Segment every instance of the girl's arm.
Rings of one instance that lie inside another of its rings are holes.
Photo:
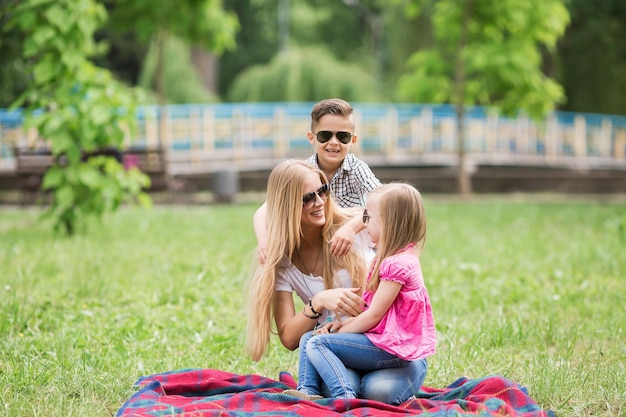
[[[363,333],[371,329],[377,325],[389,309],[400,291],[403,285],[395,281],[381,280],[372,300],[371,304],[367,310],[355,317],[348,323],[342,326],[339,330],[340,333],[346,332],[351,333]]]

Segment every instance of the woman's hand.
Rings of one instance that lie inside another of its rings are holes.
[[[338,315],[338,317],[343,316],[353,317],[362,313],[367,305],[362,299],[359,294],[361,288],[336,288],[334,289],[324,290],[315,295],[312,302],[316,311],[322,311],[321,308],[332,311]]]

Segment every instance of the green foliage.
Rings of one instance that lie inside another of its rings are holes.
[[[17,30],[7,28],[7,24],[9,20],[10,16],[11,7],[15,5],[18,0],[0,0],[0,58],[0,101],[0,108],[7,108],[24,90],[28,82],[29,75],[24,62],[21,58],[21,54],[22,34]]]
[[[55,166],[46,174],[42,188],[54,191],[55,202],[47,214],[57,220],[57,226],[64,225],[68,234],[72,234],[75,228],[76,220],[91,215],[102,218],[105,213],[117,210],[122,203],[129,201],[128,196],[136,196],[140,204],[145,207],[151,206],[151,198],[141,190],[150,186],[150,179],[136,168],[125,171],[121,164],[111,157],[102,156],[90,157],[85,163],[75,164],[65,167]]]
[[[571,17],[571,24],[558,47],[558,58],[554,70],[567,92],[567,102],[562,106],[562,110],[620,114],[626,115],[626,64],[626,8],[623,0],[604,0],[600,2],[584,0],[571,0],[567,2]]]
[[[165,42],[164,59],[168,63],[164,70],[164,95],[169,103],[213,103],[218,102],[219,98],[205,88],[191,61],[189,45],[177,37],[169,36]],[[138,84],[145,89],[151,91],[155,91],[157,59],[157,45],[154,39],[151,43],[144,61]]]
[[[235,35],[239,27],[236,15],[223,9],[221,0],[181,0],[176,2],[169,0],[116,0],[112,18],[115,23],[114,27],[123,31],[132,29],[144,41],[152,40],[155,44],[153,48],[154,76],[158,101],[164,105],[168,98],[172,101],[195,100],[202,101],[212,101],[208,95],[200,94],[201,97],[188,97],[189,92],[194,86],[193,78],[189,78],[182,87],[174,89],[181,96],[168,97],[165,90],[166,68],[171,64],[166,58],[165,48],[166,40],[172,35],[191,44],[196,44],[217,54],[221,54],[225,50],[235,48]]]
[[[45,175],[43,188],[52,190],[54,198],[49,213],[55,220],[55,227],[71,235],[89,214],[100,218],[105,211],[115,210],[122,201],[131,201],[138,196],[140,202],[148,202],[149,198],[140,190],[149,184],[149,177],[137,172],[125,172],[118,162],[109,157],[97,158],[84,162],[84,156],[108,149],[121,147],[126,132],[134,128],[137,97],[134,93],[114,80],[109,72],[93,65],[87,58],[99,51],[92,35],[107,17],[103,7],[92,0],[69,0],[51,1],[27,0],[18,5],[13,16],[12,24],[24,33],[23,53],[32,63],[33,79],[25,93],[12,106],[26,105],[24,127],[35,128],[40,136],[49,142],[58,163]]]
[[[115,27],[121,28],[125,30],[131,28],[146,42],[160,31],[168,32],[217,53],[235,47],[235,34],[239,27],[236,15],[223,9],[221,0],[181,0],[177,1],[165,0],[116,0],[111,19]]]
[[[509,0],[503,1],[481,0],[468,1],[454,0],[441,0],[432,5],[432,19],[435,41],[435,47],[417,52],[408,61],[409,72],[401,78],[397,90],[400,98],[407,101],[428,102],[445,102],[494,106],[507,114],[513,114],[524,108],[531,116],[542,117],[564,98],[563,89],[559,84],[541,72],[541,49],[553,50],[557,40],[564,32],[569,20],[568,12],[561,0]],[[414,0],[413,6],[421,5],[422,1]]]
[[[396,21],[390,22],[390,27],[380,32],[380,37],[375,40],[373,24],[382,23],[384,10],[388,7],[387,2],[379,0],[340,1],[334,0],[229,0],[225,6],[235,11],[239,17],[243,30],[238,34],[236,50],[225,53],[220,59],[220,90],[226,98],[232,97],[232,89],[237,79],[249,68],[269,65],[270,60],[275,61],[282,46],[286,43],[290,49],[324,49],[338,60],[360,68],[358,73],[367,73],[369,78],[367,90],[376,90],[375,100],[383,101],[392,100],[391,89],[384,89],[385,74],[381,67],[385,64],[386,52],[392,45],[383,45],[383,36],[395,29]],[[393,46],[407,40],[406,33]],[[316,71],[324,71],[319,65]],[[371,98],[370,91],[365,94]]]
[[[255,66],[244,71],[235,81],[228,95],[230,101],[267,101],[271,102],[282,101],[317,101],[330,97],[341,97],[350,101],[359,101],[363,102],[376,101],[378,97],[373,76],[356,64],[342,62],[333,57],[327,50],[320,48],[299,48],[291,47],[287,52],[279,54],[268,64]]]
[[[39,222],[39,209],[0,209],[0,402],[5,416],[112,416],[137,389],[133,384],[140,376],[186,368],[213,368],[241,374],[255,373],[274,378],[283,370],[297,375],[298,352],[285,349],[274,335],[267,356],[257,363],[248,359],[243,346],[247,316],[245,289],[254,255],[255,239],[250,220],[259,203],[232,206],[156,207],[148,213],[128,206],[111,214],[106,225],[93,223],[88,234],[60,240],[49,232],[47,221]],[[476,378],[499,373],[525,386],[541,406],[552,410],[560,417],[590,416],[611,417],[623,415],[625,384],[626,311],[623,307],[626,284],[626,243],[619,235],[618,224],[624,221],[625,199],[596,201],[554,196],[483,197],[460,201],[425,195],[429,231],[421,261],[437,324],[438,348],[430,359],[425,385],[442,388],[462,376]]]
[[[226,97],[228,91],[237,75],[246,68],[256,65],[267,63],[278,51],[278,39],[277,26],[268,22],[276,22],[277,1],[253,0],[230,0],[225,3],[225,8],[237,14],[238,20],[242,28],[248,28],[238,32],[236,38],[237,48],[223,53],[219,61],[219,92],[222,97]]]

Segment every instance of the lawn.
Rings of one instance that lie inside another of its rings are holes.
[[[274,336],[268,355],[258,363],[250,361],[243,350],[246,309],[245,285],[255,256],[251,217],[258,204],[244,204],[229,206],[212,205],[188,207],[158,206],[148,211],[128,207],[106,218],[102,224],[92,223],[85,233],[70,239],[52,235],[50,223],[39,221],[40,210],[29,208],[0,208],[0,416],[111,416],[135,391],[134,382],[141,376],[177,369],[207,367],[238,373],[258,373],[275,379],[283,369],[297,375],[297,352],[287,352]],[[426,195],[428,236],[421,262],[437,322],[439,341],[437,353],[430,359],[425,385],[442,388],[462,376],[473,378],[497,373],[526,386],[536,402],[562,416],[626,416],[626,202],[526,196],[511,198],[487,196],[463,202]]]

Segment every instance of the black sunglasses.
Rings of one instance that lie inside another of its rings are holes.
[[[344,131],[336,131],[338,132],[329,131],[323,130],[325,131],[319,131],[315,134],[318,142],[323,143],[328,142],[334,135],[337,139],[337,140],[344,144],[348,144],[352,138],[352,133]]]
[[[367,224],[369,221],[371,217],[368,213],[366,209],[365,209],[363,213],[362,220],[364,224]]]
[[[315,191],[305,194],[302,199],[303,207],[306,209],[311,208],[315,202],[318,195],[323,201],[328,195],[329,191],[329,187],[327,183],[325,183],[319,188]]]

